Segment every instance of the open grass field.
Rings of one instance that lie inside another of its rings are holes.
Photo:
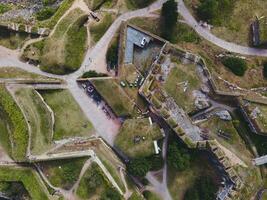
[[[52,80],[51,78],[43,76],[28,72],[18,68],[14,67],[0,67],[0,78],[12,78],[29,79],[48,80],[48,79]]]
[[[25,59],[30,59],[34,60],[39,63],[41,70],[56,74],[66,74],[74,71],[78,69],[82,62],[87,46],[87,31],[84,25],[87,19],[87,14],[83,11],[77,8],[73,10],[59,22],[55,28],[55,31],[47,38],[41,41],[31,44],[27,47],[26,47],[22,57]]]
[[[60,160],[45,162],[40,163],[42,169],[44,173],[53,186],[62,188],[67,190],[71,188],[75,183],[78,179],[81,170],[84,164],[88,158],[75,158],[77,159],[61,160]]]
[[[208,160],[207,155],[202,155],[204,152],[203,153],[198,155],[194,157],[190,163],[190,167],[185,170],[180,172],[175,170],[171,168],[168,169],[168,182],[167,182],[170,194],[174,200],[180,200],[184,198],[184,195],[187,190],[192,187],[197,179],[201,176],[207,176],[211,177],[216,181],[214,182],[218,182],[219,177],[214,168],[210,163]]]
[[[101,169],[97,164],[93,163],[92,163],[90,167],[87,170],[85,174],[81,180],[80,184],[77,190],[77,196],[81,199],[83,200],[88,199],[109,199],[108,197],[109,195],[113,196],[114,199],[119,200],[120,196],[118,192],[112,187],[108,180],[103,173]]]
[[[25,188],[28,192],[31,198],[31,199],[38,200],[47,200],[49,199],[48,194],[48,192],[44,185],[41,181],[40,177],[38,177],[37,173],[32,171],[30,168],[10,167],[0,167],[0,180],[3,181],[11,181],[22,182]]]
[[[219,26],[215,26],[212,30],[212,32],[220,38],[225,39],[225,40],[239,44],[246,45],[246,46],[250,44],[250,25],[257,15],[258,17],[265,16],[265,12],[267,8],[267,2],[264,0],[252,0],[254,1],[246,0],[236,0],[234,6],[233,12],[230,16],[230,20],[222,20],[223,23]],[[199,1],[200,0],[186,0],[185,2],[186,4],[194,14],[196,17],[194,6],[198,5]]]
[[[94,86],[95,86],[97,90],[102,96],[109,105],[112,108],[116,115],[121,116],[130,116],[133,109],[133,104],[132,106],[131,100],[125,93],[121,86],[114,80],[93,80],[92,82]]]
[[[146,118],[142,119],[129,119],[125,121],[120,129],[119,133],[116,138],[115,143],[116,146],[127,155],[132,158],[145,157],[155,154],[154,149],[153,142],[154,140],[158,140],[162,138],[162,133],[161,135],[160,129],[156,124],[150,125],[149,120]],[[136,137],[140,137],[140,141],[136,143],[135,144],[134,140]],[[142,137],[146,137],[143,141]]]
[[[218,142],[231,151],[240,157],[245,163],[249,164],[253,156],[249,150],[247,149],[246,145],[243,140],[240,136],[233,123],[235,122],[231,121],[225,121],[218,118],[220,117],[215,116],[199,125],[199,126],[205,130],[209,130],[208,134],[212,139],[216,139]],[[219,130],[223,131],[223,132],[229,136],[229,139],[224,138],[219,136],[218,133]]]
[[[46,106],[42,101],[40,97],[36,91],[34,89],[30,88],[18,88],[18,89],[15,93],[17,100],[21,107],[31,127],[31,151],[33,155],[39,154],[43,152],[48,149],[51,144],[52,140],[53,132],[53,127],[52,118],[51,114]]]
[[[77,136],[89,136],[94,133],[94,129],[92,125],[88,120],[76,102],[71,94],[66,90],[43,90],[39,91],[46,103],[50,106],[54,113],[55,117],[54,137],[52,138],[55,140]]]
[[[195,110],[194,99],[194,98],[193,94],[194,90],[199,90],[201,87],[201,81],[198,76],[196,70],[197,70],[195,65],[190,65],[176,64],[174,63],[175,67],[170,72],[166,82],[164,84],[164,88],[168,95],[174,98],[175,102],[180,106],[188,113]],[[187,82],[188,80],[188,85],[186,90],[184,93],[184,83]]]
[[[101,20],[95,24],[91,25],[90,28],[90,34],[92,37],[93,43],[94,43],[98,42],[105,33],[109,27],[112,23],[114,19],[114,16],[112,14],[106,13]]]
[[[25,158],[27,149],[28,141],[28,131],[26,123],[23,115],[20,109],[13,99],[12,97],[3,85],[0,85],[0,104],[2,111],[4,111],[6,118],[9,122],[7,127],[6,128],[10,134],[8,137],[10,138],[13,159],[21,161],[26,159]]]

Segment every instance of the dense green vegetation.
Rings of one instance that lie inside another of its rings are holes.
[[[10,139],[13,145],[12,146],[12,156],[15,160],[19,160],[20,161],[25,160],[28,142],[28,132],[26,123],[23,115],[20,110],[20,109],[15,102],[12,97],[5,88],[5,87],[0,85],[0,105],[5,112],[7,116],[10,120],[11,126],[12,131],[11,132]]]
[[[131,175],[139,177],[144,177],[148,171],[155,171],[161,169],[163,165],[163,161],[161,156],[159,155],[151,155],[153,156],[146,157],[142,157],[134,159],[133,159],[128,163],[127,164],[127,170]]]
[[[194,43],[198,44],[201,40],[201,38],[199,36],[192,28],[185,24],[181,23],[177,23],[175,35],[174,37],[175,37],[174,39],[176,43],[179,42],[183,42]]]
[[[162,26],[161,30],[162,32],[162,37],[172,42],[175,38],[175,33],[178,16],[177,7],[177,2],[174,0],[168,0],[167,2],[163,4],[161,12],[161,16]]]
[[[107,77],[108,75],[104,73],[99,73],[94,70],[90,70],[86,72],[82,75],[82,78],[86,78],[101,77]]]
[[[230,69],[235,75],[239,76],[243,76],[245,73],[247,69],[247,65],[246,61],[240,58],[234,57],[227,57],[222,60],[223,65]]]
[[[2,14],[10,10],[11,8],[11,6],[9,4],[5,3],[0,3],[0,14]]]
[[[200,4],[197,9],[197,13],[199,18],[209,23],[214,25],[218,25],[222,24],[223,21],[227,21],[233,11],[234,5],[235,0],[201,0],[200,3]]]
[[[81,170],[85,162],[88,158],[80,158],[76,159],[64,160],[59,160],[46,162],[40,163],[45,172],[48,176],[47,177],[50,181],[53,186],[63,188],[67,190],[70,189],[77,180],[79,176]]]
[[[0,191],[6,195],[7,196],[12,198],[10,199],[20,199],[22,196],[25,199],[30,199],[30,196],[24,186],[21,182],[17,182],[13,181],[12,182],[6,181],[0,181]]]
[[[48,193],[46,190],[45,186],[41,183],[40,179],[35,172],[34,173],[31,169],[25,168],[20,168],[0,167],[0,180],[3,181],[11,181],[22,182],[25,188],[28,192],[31,198],[31,199],[38,200],[48,200]]]
[[[184,170],[188,168],[190,164],[190,159],[191,159],[190,155],[188,151],[189,150],[185,148],[181,148],[181,145],[180,145],[174,140],[169,144],[168,149],[168,155],[167,159],[168,165],[174,168],[175,169],[180,171]]]
[[[142,8],[146,7],[155,1],[156,0],[127,0],[129,5],[131,5],[127,7],[138,8]]]
[[[48,19],[49,18],[54,15],[54,14],[56,11],[56,9],[49,7],[44,7],[44,8],[40,10],[40,11],[36,13],[36,16],[37,20],[41,21],[44,20]]]
[[[112,42],[110,46],[107,51],[106,58],[107,63],[111,69],[115,69],[117,67],[118,63],[118,59],[119,37],[116,37]]]
[[[212,178],[205,176],[200,176],[195,182],[192,188],[188,189],[185,194],[184,199],[185,200],[212,200],[216,199],[216,194],[218,187],[217,189],[216,183],[215,185],[212,179]]]
[[[45,5],[49,5],[53,4],[58,0],[42,0],[43,4]]]
[[[266,79],[267,77],[267,62],[264,62],[263,65],[263,75]]]
[[[89,199],[94,196],[96,199],[105,200],[109,199],[110,200],[119,200],[122,198],[121,197],[117,190],[114,189],[111,185],[108,180],[105,176],[102,171],[96,163],[92,163],[91,165],[86,172],[81,180],[80,184],[77,190],[77,195],[82,199]]]

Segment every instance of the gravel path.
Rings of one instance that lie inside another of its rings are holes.
[[[199,25],[195,18],[192,16],[190,12],[186,7],[183,1],[184,0],[179,0],[178,5],[178,11],[180,15],[184,18],[185,22],[186,23],[190,26],[201,36],[205,39],[218,46],[228,51],[245,55],[258,56],[260,56],[267,57],[267,49],[263,49],[247,47],[228,42],[224,40],[219,38],[211,33],[208,29],[206,29]]]

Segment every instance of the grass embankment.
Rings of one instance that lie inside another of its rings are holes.
[[[88,158],[76,158],[78,159],[62,160],[44,162],[40,163],[43,171],[53,186],[62,188],[67,190],[71,188],[75,183],[78,179],[81,170],[85,162]]]
[[[67,90],[41,90],[40,93],[43,97],[46,103],[50,106],[53,111],[55,116],[54,135],[53,139],[56,140],[67,138],[75,136],[90,136],[94,130],[92,124],[90,123],[73,97]]]
[[[6,181],[10,182],[11,181],[22,182],[25,188],[28,192],[31,198],[31,199],[38,200],[48,200],[48,194],[47,190],[43,184],[42,184],[41,180],[36,173],[31,170],[31,169],[14,167],[10,168],[11,167],[0,167],[0,180],[2,181]]]
[[[47,20],[39,22],[38,25],[42,27],[46,27],[52,29],[53,29],[53,28],[59,20],[64,14],[71,6],[74,1],[75,0],[64,0],[60,5],[56,12],[52,17]]]
[[[7,149],[8,152],[12,152],[12,157],[16,160],[20,161],[25,160],[28,142],[28,131],[26,123],[23,115],[20,110],[20,109],[13,99],[12,97],[3,85],[0,85],[0,104],[2,111],[4,111],[6,119],[8,123],[6,127],[7,133],[9,133],[9,135],[4,137],[5,138],[9,137],[9,141],[11,145],[6,145],[6,147],[11,147],[12,150]]]
[[[103,18],[102,18],[100,22],[96,22],[98,23],[92,25],[91,27],[90,25],[90,34],[92,37],[94,43],[98,42],[108,29],[112,23],[114,19],[114,16],[111,14],[105,14]]]
[[[92,82],[96,88],[97,90],[103,97],[111,107],[117,116],[130,116],[133,109],[130,100],[121,87],[115,80],[93,80]]]
[[[168,94],[169,95],[174,98],[175,102],[179,105],[188,113],[194,111],[195,109],[193,92],[200,89],[201,87],[201,81],[198,77],[197,73],[197,69],[195,65],[186,65],[178,64],[174,63],[175,66],[171,71],[164,85],[164,88]],[[189,83],[185,87],[186,82]],[[186,88],[186,91],[183,90]]]
[[[113,188],[111,184],[108,180],[103,173],[101,169],[97,164],[93,163],[92,163],[90,167],[90,169],[89,167],[81,180],[80,184],[77,190],[77,194],[80,199],[92,199],[90,198],[99,199],[113,199],[120,200],[121,198],[119,193]]]
[[[16,92],[15,94],[18,101],[31,127],[31,152],[34,154],[39,154],[43,152],[48,149],[52,141],[53,130],[52,117],[48,109],[42,101],[40,97],[34,89],[30,88],[19,88]]]
[[[0,67],[0,78],[17,78],[22,79],[41,80],[45,80],[49,79],[52,80],[52,78],[47,77],[43,76],[28,72],[18,68],[14,67]]]
[[[162,135],[159,128],[156,124],[150,125],[149,121],[146,117],[145,119],[129,119],[125,121],[120,129],[119,133],[116,138],[115,143],[116,146],[127,155],[130,157],[134,158],[151,156],[155,153],[153,143],[154,140],[158,140],[162,138]],[[137,138],[141,139],[137,142],[133,142]],[[145,139],[142,138],[144,137]]]
[[[23,54],[23,58],[35,60],[36,62],[40,63],[41,70],[56,74],[64,74],[72,72],[78,69],[82,62],[87,45],[87,34],[86,27],[83,26],[87,18],[87,14],[78,8],[73,10],[65,17],[59,22],[51,36],[44,40],[27,46]]]

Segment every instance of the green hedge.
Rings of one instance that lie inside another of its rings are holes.
[[[245,73],[247,69],[247,65],[246,61],[240,58],[234,57],[227,57],[222,60],[223,65],[230,69],[235,75],[239,76],[243,76]]]
[[[8,116],[11,121],[12,125],[12,134],[10,137],[13,145],[12,148],[12,157],[16,160],[21,161],[25,160],[28,142],[28,131],[26,123],[23,115],[20,110],[20,109],[15,102],[12,97],[5,88],[5,87],[1,85],[0,88],[0,104]]]

